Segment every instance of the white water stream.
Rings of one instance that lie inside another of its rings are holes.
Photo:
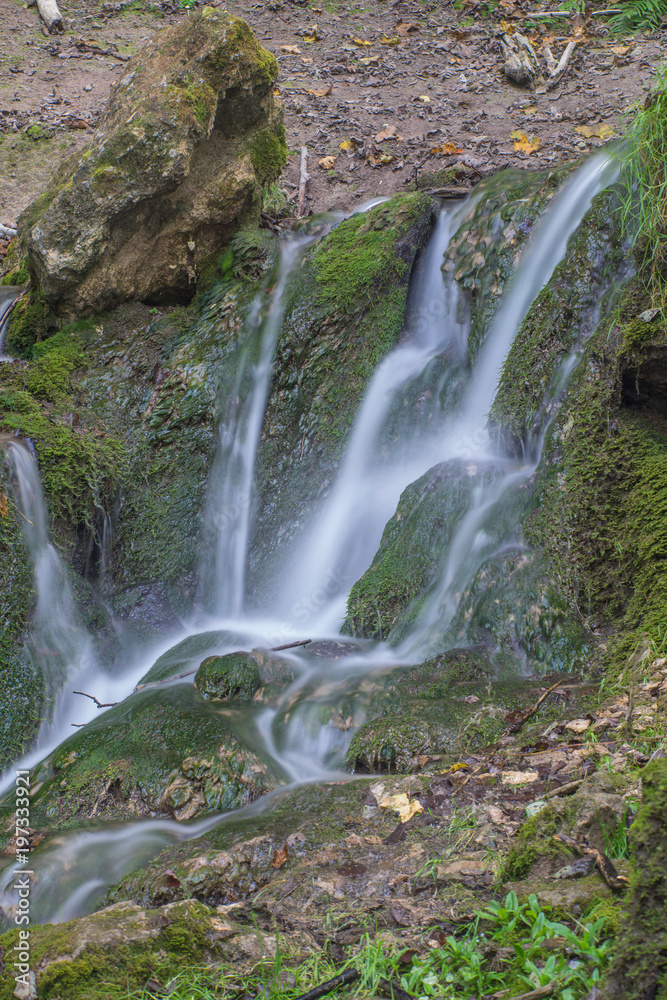
[[[393,651],[381,643],[337,660],[289,654],[299,674],[275,709],[257,707],[248,722],[254,732],[250,743],[278,765],[288,783],[331,778],[352,734],[320,723],[322,703],[334,707],[343,696],[353,696],[363,678],[401,663],[421,662],[436,632],[444,633],[456,609],[456,596],[498,543],[485,537],[485,520],[507,491],[526,481],[541,458],[539,445],[528,462],[508,462],[495,456],[485,428],[503,363],[521,320],[563,256],[567,242],[598,191],[614,181],[615,168],[605,156],[592,157],[564,186],[537,226],[467,384],[463,380],[467,325],[460,319],[456,285],[442,276],[443,255],[466,207],[444,209],[421,264],[419,284],[412,290],[406,336],[379,366],[358,413],[338,479],[295,554],[287,553],[283,591],[263,616],[244,612],[243,588],[252,510],[251,495],[255,460],[289,272],[299,258],[304,243],[289,243],[283,254],[270,307],[264,318],[260,300],[253,306],[246,357],[222,420],[220,452],[209,499],[209,517],[220,529],[216,554],[216,599],[209,626],[244,633],[253,645],[271,645],[274,636],[336,637],[343,616],[347,591],[370,563],[402,490],[434,465],[455,458],[498,465],[500,473],[489,486],[474,490],[470,507],[442,556],[442,569],[423,612],[409,636]],[[223,820],[218,815],[187,825],[155,820],[57,835],[34,855],[41,875],[32,892],[39,920],[61,920],[89,910],[101,900],[105,887],[170,843],[196,836]],[[68,688],[85,684],[103,702],[127,698],[150,665],[184,634],[172,637],[113,677],[96,668],[77,629],[62,567],[49,570],[55,582],[47,584],[47,569],[38,569],[50,547],[40,490],[24,484],[37,482],[34,461],[24,448],[12,445],[10,452],[24,515],[30,491],[39,510],[28,519],[39,525],[33,556],[38,599],[35,630],[53,628],[39,597],[59,591],[62,622],[72,644],[54,657],[67,670]],[[31,767],[71,732],[70,725],[98,715],[96,709],[62,693],[51,728],[40,733],[39,748],[16,766]],[[420,391],[424,380],[431,385],[429,404],[410,408],[414,416],[400,424],[401,435],[393,433],[396,413]],[[458,406],[440,406],[441,390],[450,381]],[[214,520],[232,503],[244,513],[241,518]],[[5,906],[10,904],[10,876],[0,877]],[[253,814],[271,806],[271,795],[250,807]],[[562,381],[573,364],[570,358],[562,367]],[[250,368],[253,375],[247,387],[241,380]]]

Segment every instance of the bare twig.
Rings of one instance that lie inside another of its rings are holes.
[[[547,792],[542,797],[542,799],[547,799],[560,796],[565,796],[570,794],[577,790],[582,783],[584,779],[575,780],[562,785]]]
[[[17,235],[17,230],[9,227],[7,227],[0,223],[0,238],[7,239],[11,239]]]
[[[574,10],[570,11],[564,11],[556,11],[536,13],[532,13],[528,16],[530,20],[539,19],[555,18],[560,17],[569,18],[576,15],[578,12]],[[585,16],[597,17],[601,16],[612,15],[621,13],[621,9],[607,9],[609,10],[592,11]]]
[[[293,648],[304,646],[309,644],[313,641],[310,639],[306,640],[301,640],[292,642],[287,644],[281,645],[275,647],[271,647],[269,651],[280,651],[288,649]]]
[[[299,218],[303,217],[305,209],[306,186],[309,179],[309,175],[307,171],[307,163],[308,151],[306,146],[302,146],[301,150],[300,181],[297,216]]]
[[[340,986],[356,981],[360,977],[360,973],[354,969],[348,969],[317,987],[299,996],[296,1000],[318,1000],[322,997],[335,990]]]
[[[518,733],[526,722],[535,715],[541,705],[549,694],[556,690],[560,686],[561,682],[559,681],[544,692],[536,702],[519,720],[508,727],[507,732],[513,734]]]
[[[560,82],[567,71],[572,54],[576,45],[576,41],[570,41],[566,47],[556,68],[549,81],[547,81],[547,90],[553,89]]]
[[[94,701],[97,707],[100,708],[112,707],[116,706],[119,702],[107,703],[102,703],[94,696],[90,694],[84,692],[78,691],[73,691],[73,693],[87,697]]]
[[[553,982],[529,992],[511,997],[507,997],[507,991],[503,991],[493,994],[494,1000],[541,1000],[552,995],[554,992],[557,984]]]

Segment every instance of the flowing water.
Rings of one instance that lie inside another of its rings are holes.
[[[542,439],[554,406],[545,404],[542,424],[526,460],[511,461],[496,454],[485,427],[500,372],[522,318],[564,254],[568,237],[576,229],[596,193],[615,180],[615,167],[603,156],[591,158],[564,187],[535,229],[511,287],[507,291],[470,376],[466,366],[467,319],[454,282],[440,271],[445,250],[469,205],[444,208],[411,287],[405,336],[378,368],[357,415],[337,481],[293,552],[286,553],[281,589],[264,613],[245,610],[243,590],[253,510],[252,489],[255,461],[277,338],[282,320],[290,271],[299,260],[305,242],[285,243],[268,307],[259,296],[251,310],[234,381],[223,400],[218,459],[212,472],[208,506],[209,525],[218,531],[218,545],[204,560],[202,579],[215,581],[207,625],[232,630],[254,645],[271,645],[275,636],[337,638],[348,590],[369,565],[403,489],[435,465],[459,459],[463,476],[492,464],[494,475],[471,490],[469,506],[442,555],[441,569],[411,630],[389,645],[382,643],[354,644],[350,655],[337,659],[287,652],[297,675],[275,708],[252,706],[238,724],[244,738],[282,773],[285,785],[333,777],[353,733],[322,722],[327,706],[333,715],[342,701],[353,705],[355,725],[364,719],[364,681],[396,665],[422,662],[437,636],[445,636],[456,612],[458,598],[484,560],[514,539],[500,537],[490,526],[505,497],[528,480],[540,461]],[[24,535],[33,559],[37,595],[34,644],[54,666],[50,681],[54,692],[68,677],[51,722],[40,735],[38,748],[17,766],[30,767],[68,733],[72,717],[71,678],[90,672],[100,702],[126,699],[151,664],[176,641],[198,630],[197,623],[129,664],[121,675],[110,675],[95,665],[76,618],[65,571],[48,539],[46,517],[33,458],[25,447],[12,444],[8,453],[15,477],[17,502],[28,524]],[[105,887],[170,843],[196,836],[227,818],[215,815],[188,825],[154,820],[54,835],[31,859],[40,873],[31,898],[39,920],[61,920],[91,910],[103,898]],[[551,391],[553,398],[564,391],[578,357],[572,354],[563,362]],[[234,817],[235,822],[270,807],[276,795],[271,793]],[[6,908],[12,904],[10,871],[0,881]],[[91,717],[97,709],[77,704],[77,723]],[[58,593],[58,614],[46,596]],[[231,506],[243,516],[224,517]]]
[[[12,360],[9,355],[4,353],[4,342],[6,337],[7,325],[9,318],[9,310],[22,289],[12,286],[0,286],[0,361],[8,361]]]

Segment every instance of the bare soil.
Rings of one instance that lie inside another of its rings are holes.
[[[264,46],[276,54],[281,68],[277,92],[284,103],[290,159],[275,195],[296,201],[302,145],[308,148],[307,212],[349,207],[367,198],[403,189],[418,176],[454,166],[462,181],[512,165],[534,169],[579,156],[608,138],[613,128],[622,133],[625,113],[644,96],[665,46],[667,30],[625,39],[610,35],[603,18],[579,16],[548,21],[533,18],[541,6],[533,2],[455,0],[456,6],[423,0],[372,0],[311,2],[242,0],[232,11],[249,21]],[[188,14],[177,5],[158,5],[141,0],[61,0],[65,33],[46,36],[34,7],[27,8],[22,0],[3,0],[1,16],[3,43],[0,59],[0,222],[14,227],[21,211],[40,193],[61,161],[89,141],[110,91],[130,58],[158,28]],[[569,38],[578,41],[565,79],[553,89],[538,85],[533,90],[513,84],[505,77],[498,35],[520,29],[532,39],[539,56],[546,37],[558,59]],[[599,135],[582,135],[575,130],[583,125]]]

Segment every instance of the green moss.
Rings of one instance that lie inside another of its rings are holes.
[[[53,320],[45,303],[37,295],[31,295],[23,298],[12,312],[9,321],[6,338],[6,349],[12,356],[29,357],[34,344],[45,337],[47,333],[53,326]]]
[[[221,700],[232,699],[251,700],[260,683],[260,678],[257,661],[250,653],[239,652],[218,656],[211,656],[202,661],[195,677],[195,686],[204,698]]]
[[[641,1000],[649,995],[663,1000],[667,995],[667,928],[664,917],[667,906],[667,840],[664,833],[667,828],[667,762],[655,761],[647,766],[642,773],[642,805],[630,831],[634,855],[634,871],[632,875],[630,892],[621,917],[619,934],[615,944],[613,962],[604,985],[604,996],[612,1000]]]
[[[285,165],[287,158],[287,147],[285,139],[284,128],[281,121],[274,131],[264,130],[256,134],[251,141],[249,146],[252,163],[258,178],[262,184],[274,180],[279,177]]]
[[[30,968],[38,970],[38,994],[45,1000],[72,998],[79,1000],[122,1000],[135,991],[141,991],[148,980],[155,979],[166,983],[181,971],[184,963],[191,967],[204,962],[216,951],[216,937],[212,911],[203,904],[187,901],[165,910],[142,912],[130,907],[115,907],[84,919],[54,925],[30,926]],[[19,928],[5,933],[0,939],[5,955],[10,955],[18,940]],[[0,988],[0,1000],[13,1000],[14,977],[4,976]]]
[[[530,873],[539,859],[543,857],[569,857],[568,852],[553,839],[553,835],[561,830],[562,818],[549,806],[535,816],[526,820],[517,832],[503,861],[497,880],[499,885],[526,878]]]

